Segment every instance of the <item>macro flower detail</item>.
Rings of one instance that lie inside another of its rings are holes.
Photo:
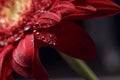
[[[34,78],[37,80],[48,80],[48,75],[46,71],[42,65],[38,55],[38,50],[43,47],[47,46],[51,46],[58,50],[76,58],[83,59],[91,59],[95,57],[95,51],[96,53],[95,45],[93,41],[87,33],[78,25],[73,22],[76,20],[80,20],[94,18],[114,15],[120,12],[120,7],[116,4],[113,2],[109,0],[99,0],[95,1],[91,0],[0,0],[0,53],[0,80],[12,80],[14,79],[11,74],[14,71],[24,77],[29,78]]]

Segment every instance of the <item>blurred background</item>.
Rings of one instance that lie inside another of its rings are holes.
[[[81,25],[90,35],[94,41],[96,45],[97,49],[97,55],[96,59],[88,61],[85,61],[87,65],[91,68],[100,79],[101,80],[120,80],[120,14],[110,17],[101,18],[97,19],[93,19],[82,21],[80,21],[76,22]],[[51,80],[84,80],[67,64],[64,60],[55,50],[50,47],[46,47],[41,49],[40,50],[40,57],[42,61],[42,62],[49,74],[51,78]],[[20,79],[20,78],[23,78],[15,73],[13,73],[14,76]],[[114,0],[119,4],[120,4],[120,0]]]

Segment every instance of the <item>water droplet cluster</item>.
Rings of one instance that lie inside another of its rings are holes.
[[[56,39],[57,39],[55,35],[55,34],[43,32],[36,32],[35,37],[36,35],[36,38],[44,42],[49,44],[56,45]]]
[[[22,20],[23,21],[18,23],[22,23],[17,27],[14,27],[16,28],[10,31],[10,32],[6,34],[7,33],[2,33],[0,30],[0,46],[3,47],[4,47],[9,44],[15,44],[17,43],[28,34],[32,34],[33,33],[36,39],[37,39],[46,43],[54,45],[56,44],[56,38],[55,34],[49,32],[49,28],[50,28],[59,23],[60,22],[63,15],[63,14],[67,14],[72,12],[74,8],[74,6],[69,2],[70,3],[64,1],[60,1],[56,3],[52,2],[52,0],[40,0],[42,1],[36,0],[37,1],[33,2],[32,6],[31,10],[32,9],[26,16],[26,18]]]
[[[25,35],[29,34],[34,33],[37,39],[42,40],[44,42],[51,44],[55,44],[55,40],[51,38],[55,37],[51,35],[53,34],[47,33],[49,34],[47,34],[40,32],[42,28],[49,28],[54,22],[54,20],[43,17],[41,16],[45,16],[42,14],[47,14],[47,10],[50,6],[52,2],[50,1],[52,0],[42,0],[41,3],[37,2],[37,1],[32,4],[37,5],[39,6],[34,6],[33,15],[31,15],[26,19],[25,19],[21,25],[19,26],[21,27],[18,27],[6,34],[6,33],[0,31],[0,47],[4,47],[9,44],[13,44],[18,43],[21,39],[25,37]],[[43,5],[40,5],[41,4]]]

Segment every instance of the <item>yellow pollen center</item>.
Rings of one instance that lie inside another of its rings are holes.
[[[0,8],[0,27],[6,28],[10,28],[19,24],[17,23],[22,20],[25,16],[25,13],[29,11],[31,6],[32,0],[6,0],[5,4],[1,7]]]

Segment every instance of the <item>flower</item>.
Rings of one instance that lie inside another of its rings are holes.
[[[0,53],[0,79],[3,80],[13,80],[13,78],[11,74],[12,70],[23,76],[29,78],[34,78],[37,80],[48,80],[48,75],[41,63],[39,59],[38,53],[38,49],[45,46],[51,46],[58,50],[59,50],[71,56],[81,59],[90,59],[95,57],[95,51],[96,53],[95,45],[93,41],[85,31],[72,21],[76,20],[80,20],[94,18],[106,16],[110,16],[119,13],[120,7],[116,4],[109,0],[96,0],[98,1],[90,0],[9,0],[3,1],[5,0],[0,0]]]

